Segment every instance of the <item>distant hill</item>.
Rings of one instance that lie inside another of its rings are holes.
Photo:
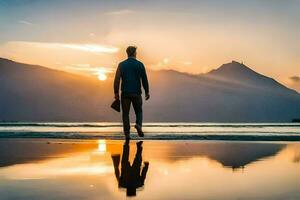
[[[102,119],[105,120],[107,114],[102,112],[107,107],[106,103],[111,100],[112,95],[108,96],[110,87],[109,83],[99,82],[98,80],[87,77],[76,75],[39,66],[28,65],[11,61],[10,60],[0,59],[0,120],[27,121],[90,121]]]
[[[300,94],[284,86],[273,79],[262,75],[242,64],[234,61],[218,68],[206,74],[196,75],[191,75],[170,70],[154,71],[149,71],[151,100],[145,103],[145,121],[208,122],[289,122],[293,119],[299,118],[300,108]],[[19,63],[4,59],[0,59],[0,120],[27,121],[120,121],[120,115],[112,111],[109,107],[113,98],[112,79],[101,82],[93,78],[76,75],[43,67]]]

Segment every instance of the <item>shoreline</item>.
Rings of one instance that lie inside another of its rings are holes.
[[[229,141],[300,141],[300,124],[282,123],[232,123],[230,124],[218,123],[145,123],[143,128],[146,137],[140,138],[138,137],[134,129],[131,130],[131,135],[132,140],[191,140],[208,141],[212,140]],[[0,123],[0,139],[11,138],[41,138],[76,139],[82,139],[87,140],[91,139],[124,140],[124,135],[122,131],[122,127],[120,123],[109,123],[105,122],[93,123],[89,123],[85,122],[81,123],[63,123]]]
[[[286,136],[271,135],[269,136],[263,135],[265,136],[251,135],[171,135],[147,136],[140,138],[135,134],[131,136],[131,140],[145,140],[168,141],[279,141],[296,142],[300,142],[300,135]],[[62,135],[58,133],[54,135],[42,133],[37,133],[29,135],[25,133],[10,134],[0,133],[0,139],[51,139],[74,140],[97,140],[101,139],[108,140],[124,140],[124,136],[120,135],[112,135],[108,136],[106,135],[102,135],[94,136],[81,134],[79,135],[69,134],[71,135]]]

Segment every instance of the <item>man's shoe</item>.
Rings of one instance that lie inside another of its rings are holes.
[[[130,140],[130,134],[129,133],[125,133],[125,138],[126,140]]]
[[[149,166],[149,162],[147,161],[145,161],[144,164],[147,168]]]
[[[136,143],[137,148],[141,148],[143,143],[143,141],[140,141]]]
[[[135,127],[139,136],[140,137],[144,137],[144,132],[143,134],[142,127],[140,125],[136,124]]]

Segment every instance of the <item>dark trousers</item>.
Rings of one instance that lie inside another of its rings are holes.
[[[136,124],[142,126],[143,117],[142,106],[142,97],[141,95],[127,94],[122,94],[121,97],[122,112],[123,126],[124,133],[130,133],[130,120],[129,115],[131,103],[132,103],[135,112],[136,118]]]

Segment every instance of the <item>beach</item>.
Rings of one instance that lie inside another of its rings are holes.
[[[300,183],[300,142],[254,141],[215,141],[193,140],[147,140],[142,142],[137,140],[126,143],[122,140],[110,140],[100,139],[94,140],[33,138],[27,139],[0,139],[0,193],[1,199],[87,199],[125,199],[129,197],[140,199],[300,199],[299,187]]]
[[[215,140],[238,141],[300,141],[300,123],[207,123],[209,122],[203,123],[182,123],[174,122],[170,123],[163,122],[165,123],[143,123],[143,129],[146,133],[142,140]],[[120,140],[124,139],[122,124],[114,122],[0,122],[0,138],[38,138],[73,139],[105,139]],[[134,124],[132,124],[132,131],[131,138],[135,140],[141,139],[137,135],[135,129],[133,128]]]

